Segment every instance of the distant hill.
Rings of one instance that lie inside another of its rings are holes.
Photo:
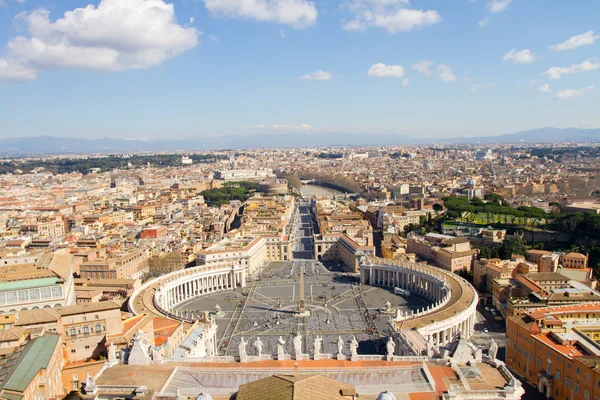
[[[448,139],[420,139],[404,135],[395,135],[329,133],[295,133],[198,137],[178,140],[154,140],[98,139],[72,138],[46,136],[0,139],[0,155],[8,155],[104,153],[207,150],[265,148],[344,146],[372,146],[434,143],[475,144],[503,144],[585,142],[600,143],[600,129],[558,128],[549,127],[495,136],[473,137],[460,137]]]
[[[510,134],[505,134],[501,135],[484,137],[456,138],[439,141],[437,142],[452,143],[493,143],[508,144],[531,143],[539,143],[590,142],[596,143],[600,142],[600,129],[561,128],[546,127]]]

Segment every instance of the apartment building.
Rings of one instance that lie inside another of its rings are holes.
[[[575,280],[582,281],[587,281],[591,279],[592,275],[592,269],[588,267],[588,257],[584,254],[573,252],[566,253],[532,249],[527,251],[526,256],[528,261],[535,263],[539,266],[541,272],[558,272]]]
[[[21,225],[20,232],[21,235],[36,237],[47,238],[51,239],[64,237],[66,232],[65,227],[65,222],[61,219],[50,221],[42,221],[34,223],[26,224]]]
[[[98,259],[80,264],[80,272],[81,278],[88,279],[140,279],[149,272],[149,258],[147,250],[131,250],[121,254],[109,256],[103,259]]]
[[[549,307],[532,310],[520,315],[507,317],[507,348],[506,363],[513,371],[531,384],[547,397],[556,400],[600,400],[600,325],[597,321],[600,317],[600,304],[578,304],[569,306]]]
[[[124,326],[121,317],[121,304],[113,301],[103,301],[101,302],[81,304],[51,309],[41,309],[21,311],[16,314],[15,326],[27,329],[40,328],[60,334],[62,338],[65,362],[70,363],[107,356],[106,345],[106,335],[124,331]]]
[[[469,240],[465,238],[460,238],[433,233],[429,233],[423,237],[415,235],[410,235],[407,239],[407,253],[413,253],[419,258],[439,267],[453,272],[464,268],[471,269],[477,254],[476,250],[472,249]]]
[[[5,358],[0,359],[0,399],[21,399],[25,400],[34,399],[40,400],[63,397],[62,372],[63,362],[62,343],[60,335],[43,331],[41,336],[35,337],[26,343],[16,347],[14,351]]]

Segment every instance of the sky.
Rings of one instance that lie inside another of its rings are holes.
[[[0,0],[0,138],[37,136],[41,135],[94,138],[161,139],[209,136],[310,133],[321,134],[333,133],[395,134],[424,138],[495,135],[548,126],[561,127],[600,128],[600,1],[580,0],[175,0]]]

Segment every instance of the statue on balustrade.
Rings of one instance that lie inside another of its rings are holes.
[[[297,360],[301,358],[302,352],[302,337],[299,331],[297,333],[293,340],[294,349],[295,355],[295,359]]]
[[[254,343],[254,347],[256,351],[258,357],[261,357],[262,355],[263,344],[259,336]]]
[[[314,341],[314,355],[317,356],[321,354],[322,338],[321,336],[317,335],[316,334]]]
[[[359,347],[358,341],[357,341],[355,336],[354,335],[350,344],[351,357],[355,357],[358,355],[357,353],[358,345]]]
[[[389,360],[394,354],[396,345],[394,341],[390,336],[386,344],[387,356]]]
[[[240,358],[240,361],[245,361],[247,356],[247,352],[246,349],[247,343],[244,339],[243,337],[242,337],[238,346],[238,350]]]
[[[285,346],[286,342],[280,335],[277,344],[277,354],[278,360],[282,360],[284,358],[285,354]]]
[[[340,335],[339,337],[338,335],[337,347],[338,345],[338,355],[343,355],[344,342]]]

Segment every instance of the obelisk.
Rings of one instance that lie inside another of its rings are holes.
[[[296,315],[298,317],[303,317],[310,316],[310,312],[306,310],[305,303],[304,290],[304,279],[305,269],[304,264],[302,264],[300,270],[300,287],[299,291],[300,291],[299,305],[298,312]]]

